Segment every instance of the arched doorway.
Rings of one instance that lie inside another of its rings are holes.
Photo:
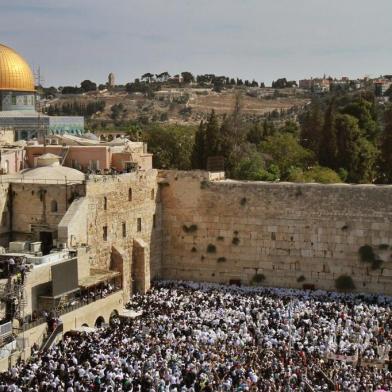
[[[96,319],[95,323],[95,327],[97,328],[101,328],[105,322],[104,318],[101,316],[100,316]]]

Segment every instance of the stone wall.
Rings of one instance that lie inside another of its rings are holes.
[[[143,279],[147,281],[142,286],[148,289],[149,285],[146,283],[160,275],[161,258],[161,218],[160,197],[157,182],[157,170],[150,170],[114,176],[97,177],[87,182],[86,187],[86,196],[88,203],[88,230],[87,241],[90,248],[90,265],[95,268],[108,270],[115,265],[123,265],[124,290],[126,297],[132,289],[133,263],[137,257],[133,257],[134,249],[134,241],[139,240],[145,244],[146,248],[144,254],[146,258],[145,262],[150,268],[145,276],[134,276],[134,279]],[[117,255],[114,261],[112,254]],[[120,263],[119,258],[124,259]]]
[[[213,178],[208,173],[188,172],[161,172],[161,190],[163,210],[163,257],[162,274],[164,278],[228,283],[232,280],[240,280],[244,283],[250,283],[255,276],[261,274],[265,276],[264,286],[301,287],[305,284],[328,290],[335,290],[335,280],[342,275],[351,275],[358,291],[392,293],[392,186],[299,184],[285,183],[242,182],[223,180],[217,175]],[[371,245],[376,255],[384,261],[380,267],[373,270],[370,264],[360,261],[359,248],[365,245]]]
[[[27,183],[15,183],[9,184],[10,188],[9,203],[12,204],[12,216],[11,229],[14,240],[39,240],[39,231],[44,230],[52,231],[57,236],[57,227],[60,222],[67,211],[73,200],[77,196],[82,196],[84,193],[84,188],[82,184],[78,185],[52,184],[39,184]],[[52,204],[55,203],[56,209]]]
[[[1,182],[0,185],[0,246],[7,246],[10,239],[9,231],[10,233],[10,210],[8,200],[9,188],[9,184],[6,182]]]

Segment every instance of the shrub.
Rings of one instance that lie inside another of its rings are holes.
[[[210,253],[216,253],[216,246],[213,244],[208,244],[207,248],[207,252]]]
[[[200,184],[201,189],[205,189],[208,188],[208,181],[206,180],[202,180]]]
[[[196,247],[192,247],[191,252],[193,253],[197,252],[197,251]]]
[[[385,250],[389,249],[389,245],[387,244],[381,244],[377,247],[381,250]]]
[[[372,262],[371,267],[371,269],[374,270],[376,270],[381,267],[381,266],[383,262],[384,261],[380,259],[376,259]]]
[[[241,206],[245,206],[247,202],[247,198],[243,197],[245,198],[242,198],[240,202]]]
[[[218,263],[221,263],[226,262],[226,258],[224,257],[219,257],[217,260]]]
[[[346,231],[348,229],[348,225],[347,224],[341,227],[342,232],[343,231]]]
[[[238,245],[240,243],[240,239],[238,237],[234,237],[232,240],[232,244],[234,245]]]
[[[371,263],[373,263],[376,258],[372,247],[369,245],[365,245],[361,247],[360,246],[359,251],[360,257],[362,262]]]
[[[342,291],[350,291],[355,289],[355,285],[352,278],[350,276],[346,275],[340,275],[335,281],[335,286],[337,290]]]
[[[264,274],[260,273],[256,273],[252,278],[251,282],[253,283],[251,284],[261,284],[266,278]]]
[[[297,280],[298,284],[299,283],[303,282],[307,279],[302,275],[298,277]]]
[[[224,241],[224,237],[222,236],[218,236],[217,239],[219,241]]]
[[[197,225],[193,224],[189,226],[183,225],[183,231],[186,233],[192,233],[196,232],[198,228]]]

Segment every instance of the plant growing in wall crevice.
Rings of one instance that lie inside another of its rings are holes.
[[[207,253],[216,253],[216,246],[213,244],[208,244],[207,249]]]
[[[252,277],[251,282],[253,285],[257,285],[262,284],[265,280],[266,278],[264,274],[260,273],[257,273]]]
[[[303,276],[305,275],[302,275],[298,277],[297,280],[298,284],[299,283],[303,282],[307,279]]]
[[[223,263],[227,261],[226,257],[219,257],[217,260],[218,263]]]
[[[374,251],[373,247],[369,245],[364,245],[360,247],[358,251],[360,256],[360,260],[364,263],[368,263],[371,264],[371,269],[373,270],[377,270],[382,265],[383,261]]]
[[[232,242],[233,245],[239,245],[240,241],[241,240],[237,237],[233,237]]]
[[[355,285],[352,278],[350,276],[346,275],[340,275],[335,281],[335,286],[337,290],[342,291],[351,291],[355,289]]]
[[[184,224],[182,228],[184,232],[189,234],[192,233],[196,232],[198,230],[198,226],[195,224],[191,224],[193,225],[188,226]]]

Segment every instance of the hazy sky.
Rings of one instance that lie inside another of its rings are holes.
[[[213,73],[268,82],[279,77],[298,79],[313,75],[354,76],[392,74],[392,0],[161,0],[0,0],[0,42],[12,47],[22,54],[35,69],[39,64],[47,85],[75,85],[85,78],[99,83],[106,82],[108,73],[114,72],[119,83],[125,83],[145,72],[157,73],[168,70],[171,75],[187,69],[194,73]]]

